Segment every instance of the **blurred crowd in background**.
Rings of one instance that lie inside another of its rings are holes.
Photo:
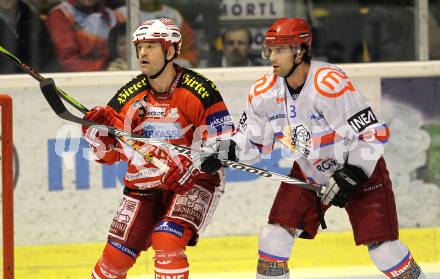
[[[173,0],[130,0],[139,2],[139,24],[146,20],[163,17],[171,18],[181,29],[183,37],[183,45],[180,57],[176,62],[187,67],[226,67],[267,65],[260,55],[265,31],[272,22],[281,17],[303,17],[311,24],[313,33],[313,56],[317,59],[334,63],[348,63],[417,60],[417,0]],[[0,0],[0,45],[41,72],[105,71],[130,69],[127,49],[133,47],[129,39],[131,32],[127,26],[127,2],[123,0]],[[429,0],[428,24],[429,60],[440,59],[440,0]],[[0,74],[19,73],[19,69],[12,63],[0,60]]]

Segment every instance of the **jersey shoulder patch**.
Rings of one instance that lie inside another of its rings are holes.
[[[210,80],[201,74],[186,68],[182,68],[182,76],[180,84],[180,88],[184,88],[190,92],[199,99],[205,108],[207,108],[216,103],[223,101],[219,91],[216,85]]]
[[[354,86],[352,82],[345,73],[340,69],[334,66],[324,66],[316,69],[313,79],[313,86],[316,91],[321,95],[328,98],[337,98],[345,94],[352,94],[357,92],[357,90]]]
[[[255,81],[249,91],[248,96],[248,102],[251,103],[254,98],[267,93],[271,91],[270,90],[274,88],[277,81],[277,76],[273,74],[266,74],[260,78]]]
[[[146,75],[140,74],[125,85],[119,89],[115,96],[111,99],[108,105],[115,109],[118,112],[120,112],[122,108],[128,101],[134,97],[139,93],[149,88],[149,87]]]

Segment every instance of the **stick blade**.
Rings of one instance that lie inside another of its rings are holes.
[[[51,78],[45,78],[47,79],[43,79],[40,83],[40,88],[43,94],[50,106],[59,117],[62,114],[67,111],[67,110],[65,106],[61,100],[58,94],[56,86],[54,80]]]

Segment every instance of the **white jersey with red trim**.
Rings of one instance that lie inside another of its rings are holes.
[[[308,181],[312,183],[325,184],[334,171],[347,163],[361,167],[368,175],[372,173],[377,161],[383,154],[383,145],[387,142],[389,135],[387,126],[378,118],[361,93],[343,71],[334,65],[322,62],[312,61],[306,80],[299,94],[291,95],[287,86],[286,80],[273,74],[266,75],[256,81],[249,91],[247,107],[242,115],[234,138],[240,149],[239,157],[240,161],[254,162],[265,156],[272,151],[275,140],[279,140],[290,152],[282,152],[283,157],[294,160],[298,163]]]

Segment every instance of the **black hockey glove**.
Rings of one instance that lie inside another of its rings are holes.
[[[326,205],[331,204],[337,206],[341,208],[345,207],[348,201],[349,201],[353,194],[360,190],[362,185],[369,179],[362,169],[356,166],[347,164],[343,168],[336,170],[330,179],[321,193],[321,199],[322,203]]]
[[[213,150],[213,153],[207,157],[202,160],[201,167],[202,171],[211,175],[215,174],[217,171],[223,167],[222,160],[227,160],[238,161],[236,154],[236,142],[230,139],[228,140],[223,140],[216,143],[212,146]]]

